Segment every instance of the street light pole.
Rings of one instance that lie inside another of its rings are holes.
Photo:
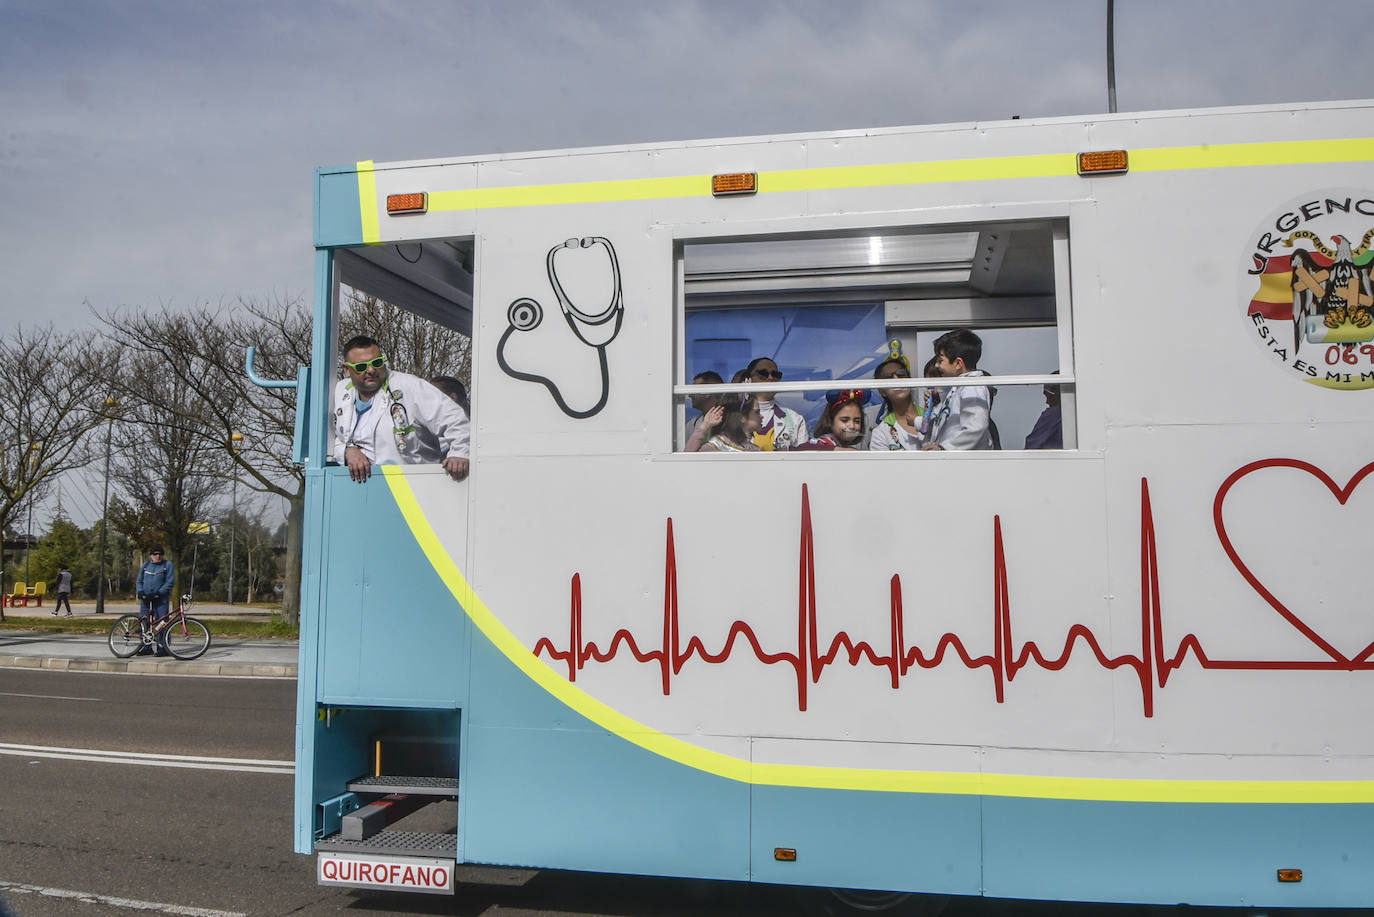
[[[33,538],[32,526],[33,508],[33,496],[32,485],[30,484],[28,499],[25,545],[25,584],[32,589],[32,582],[30,578],[30,555]],[[40,448],[37,443],[31,443],[26,459],[30,468],[36,453]]]
[[[119,407],[119,401],[112,396],[106,398],[104,405],[107,422],[107,434],[105,444],[104,487],[99,545],[99,575],[97,587],[96,613],[101,615],[104,611],[106,572],[106,539],[108,508],[108,496],[110,475],[111,437],[114,413]]]
[[[32,494],[30,495],[28,503],[25,544],[25,583],[31,587],[29,560],[30,562],[30,553],[33,539],[32,526],[33,502]]]
[[[231,480],[230,535],[230,546],[228,580],[228,604],[233,605],[233,581],[235,536],[234,519],[233,514],[236,510],[236,490],[237,478],[236,469],[234,469],[234,476]],[[236,455],[239,451],[242,440],[242,433],[232,432],[230,438],[231,451]]]
[[[1109,113],[1117,113],[1114,41],[1114,0],[1107,0],[1107,72]]]

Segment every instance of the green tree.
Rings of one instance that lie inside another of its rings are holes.
[[[33,579],[47,582],[51,594],[59,571],[64,563],[73,575],[73,595],[93,594],[98,572],[98,554],[95,534],[91,530],[83,529],[65,517],[58,516],[33,550],[30,563]]]
[[[216,572],[208,594],[217,602],[228,598],[230,551],[230,543],[233,543],[233,597],[235,602],[251,602],[277,599],[273,586],[278,575],[277,544],[272,531],[261,521],[266,512],[260,507],[250,515],[240,511],[231,511],[216,529],[214,544]]]

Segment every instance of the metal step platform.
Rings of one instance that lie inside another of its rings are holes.
[[[334,834],[315,842],[315,852],[333,852],[372,855],[398,855],[452,860],[456,858],[457,840],[455,833],[429,833],[395,830],[384,830],[364,840],[356,841],[344,839],[341,833]]]
[[[380,776],[365,776],[354,779],[347,784],[347,790],[356,793],[385,795],[394,793],[442,797],[456,797],[458,792],[458,777],[427,777],[403,775],[382,775]]]

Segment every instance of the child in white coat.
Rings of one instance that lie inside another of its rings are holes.
[[[988,387],[980,385],[950,387],[935,410],[928,441],[923,450],[959,451],[993,449],[990,415],[991,397]],[[976,368],[982,353],[982,343],[978,335],[968,329],[958,329],[940,336],[935,342],[936,367],[943,377],[966,377],[987,375]]]

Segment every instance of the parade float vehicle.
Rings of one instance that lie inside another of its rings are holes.
[[[314,364],[300,373],[298,454],[307,471],[294,843],[324,883],[453,893],[456,864],[489,864],[837,888],[859,903],[894,900],[888,893],[1209,905],[1352,907],[1374,903],[1374,620],[1363,579],[1374,486],[1374,330],[1370,323],[1374,217],[1374,102],[1347,102],[1045,119],[640,145],[323,168],[316,175]],[[351,289],[471,337],[471,470],[458,482],[433,465],[386,466],[361,485],[330,460],[340,295]],[[993,382],[1001,449],[969,452],[837,451],[685,452],[694,397],[767,390],[813,420],[830,389],[875,387],[873,368],[900,347],[917,377],[886,383],[932,391]],[[980,334],[986,377],[920,378],[935,336],[960,327]],[[1021,449],[1047,386],[1060,394],[1061,448]],[[760,355],[776,361],[782,381],[731,383],[732,373]],[[692,384],[708,368],[722,384]]]

